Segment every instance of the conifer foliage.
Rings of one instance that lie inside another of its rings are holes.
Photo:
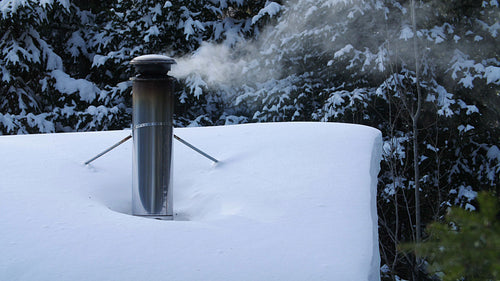
[[[480,209],[476,212],[472,212],[456,207],[451,208],[446,215],[444,223],[434,222],[428,226],[429,239],[422,244],[410,245],[405,245],[406,249],[416,248],[419,255],[428,257],[431,265],[430,270],[434,273],[442,276],[445,281],[459,280],[464,277],[468,280],[498,280],[500,276],[500,254],[498,250],[500,246],[500,209],[497,198],[483,191],[477,198]]]
[[[95,1],[47,0],[42,1],[26,0],[1,0],[0,5],[0,48],[1,52],[0,61],[1,78],[0,91],[0,134],[40,133],[128,128],[131,121],[130,111],[131,103],[129,77],[133,75],[128,64],[133,57],[150,53],[158,53],[174,56],[178,56],[195,51],[204,41],[234,43],[254,35],[259,25],[264,26],[265,17],[252,23],[252,19],[265,6],[266,2],[237,0],[175,1],[136,1],[130,0],[101,2]],[[182,103],[193,119],[207,112],[204,108],[207,100],[194,98],[190,91],[183,95]],[[186,103],[191,97],[191,105]]]

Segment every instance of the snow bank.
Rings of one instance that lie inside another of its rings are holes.
[[[221,161],[216,165],[176,141],[174,147],[174,205],[175,221],[161,221],[131,216],[131,142],[126,143],[88,166],[82,166],[83,162],[128,135],[130,131],[11,136],[0,136],[0,226],[2,233],[0,240],[0,276],[6,280],[352,280],[379,280],[379,261],[376,204],[376,185],[381,149],[381,136],[378,130],[364,126],[326,123],[274,123],[201,128],[176,129],[175,133]]]

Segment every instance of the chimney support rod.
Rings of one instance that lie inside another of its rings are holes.
[[[117,143],[100,153],[94,157],[85,162],[84,165],[87,165],[104,155],[125,142],[133,137],[131,136],[133,135],[129,135]],[[174,138],[180,142],[185,145],[209,159],[215,163],[218,163],[219,161],[211,156],[207,154],[181,138],[174,134]]]

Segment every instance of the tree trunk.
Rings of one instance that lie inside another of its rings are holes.
[[[411,11],[412,23],[414,35],[413,39],[415,63],[416,86],[417,90],[417,107],[412,115],[413,142],[414,158],[414,170],[415,192],[415,215],[416,237],[416,241],[418,244],[421,240],[421,222],[420,199],[420,181],[419,158],[420,158],[418,146],[418,121],[420,117],[421,113],[422,101],[422,97],[420,85],[420,68],[418,52],[417,34],[417,30],[415,12],[415,0],[411,0]]]
[[[415,65],[415,70],[417,95],[416,108],[412,115],[413,144],[414,160],[413,162],[414,174],[415,202],[415,243],[421,243],[421,219],[420,196],[420,172],[419,161],[420,155],[418,146],[419,142],[418,121],[420,117],[422,109],[422,96],[420,84],[420,67],[418,49],[418,41],[415,8],[415,0],[411,0],[411,15],[413,31],[414,35],[413,42]],[[419,270],[421,259],[417,257],[415,259],[415,267],[413,273],[414,280],[419,280],[420,275]]]

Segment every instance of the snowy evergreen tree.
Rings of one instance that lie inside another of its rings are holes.
[[[2,49],[1,64],[2,69],[0,130],[3,134],[49,132],[83,130],[118,129],[128,127],[131,119],[130,112],[131,103],[129,78],[133,75],[128,64],[133,57],[150,53],[158,53],[174,56],[178,56],[193,52],[205,41],[222,42],[231,45],[254,35],[265,19],[252,23],[252,19],[267,2],[261,1],[229,0],[225,1],[115,1],[108,3],[63,0],[49,1],[2,0],[0,4],[2,36],[1,49]],[[178,124],[188,124],[197,118],[212,114],[214,104],[218,101],[215,97],[194,94],[197,85],[189,81],[182,81],[179,97],[181,114]]]
[[[62,68],[62,58],[55,53],[53,48],[45,39],[42,32],[48,21],[48,17],[52,16],[52,6],[63,5],[59,3],[47,3],[43,5],[29,1],[0,1],[0,10],[2,16],[0,20],[1,35],[0,48],[2,52],[0,59],[0,65],[2,76],[0,88],[1,92],[0,101],[1,110],[0,117],[0,127],[3,133],[14,133],[55,132],[55,127],[52,121],[55,116],[51,111],[47,112],[43,103],[43,93],[45,89],[42,80],[49,76],[52,71],[56,71]],[[60,13],[53,16],[62,16],[70,8],[66,5],[59,8]]]

